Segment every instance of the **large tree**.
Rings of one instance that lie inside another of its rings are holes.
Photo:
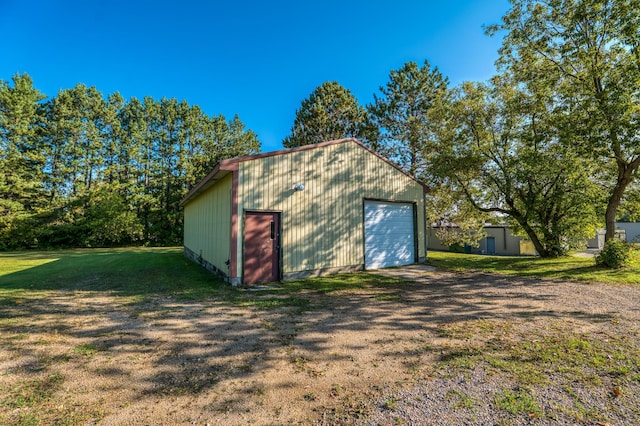
[[[508,221],[516,232],[529,237],[541,257],[555,257],[580,244],[582,239],[591,235],[595,230],[599,189],[589,180],[588,163],[566,147],[556,117],[550,109],[551,96],[534,96],[521,90],[506,77],[495,77],[493,85],[466,83],[457,93],[452,102],[443,107],[440,113],[446,119],[440,129],[440,142],[432,161],[434,174],[441,178],[441,184],[453,197],[483,213],[498,215]]]
[[[43,174],[44,154],[41,140],[38,136],[43,121],[38,103],[46,97],[33,86],[33,80],[26,74],[15,74],[12,79],[12,86],[0,79],[0,234],[11,235],[12,243],[30,245],[33,239],[31,227],[28,219],[44,202]],[[0,238],[0,247],[4,244]]]
[[[353,137],[367,143],[375,142],[377,131],[371,124],[365,108],[360,105],[354,95],[335,81],[324,83],[315,89],[307,99],[303,100],[300,109],[296,110],[296,115],[290,135],[283,140],[283,145],[288,148],[318,143],[331,140]]]
[[[369,108],[374,122],[380,130],[380,140],[378,144],[378,150],[393,160],[412,175],[425,178],[428,160],[430,153],[433,149],[436,139],[434,120],[431,110],[436,102],[446,97],[448,93],[448,81],[437,68],[432,68],[427,60],[421,68],[414,62],[408,62],[398,70],[391,71],[387,84],[380,88],[381,96],[374,95],[374,102]]]
[[[555,113],[565,117],[564,132],[573,136],[566,138],[574,150],[592,158],[610,172],[605,216],[607,240],[614,237],[616,212],[627,188],[637,175],[640,164],[640,54],[640,0],[511,0],[512,6],[500,24],[489,28],[489,34],[501,31],[506,32],[499,62],[502,72],[509,72],[532,92],[549,91],[553,92]]]

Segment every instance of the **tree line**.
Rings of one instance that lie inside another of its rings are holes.
[[[79,84],[48,99],[36,88],[28,74],[16,74],[10,82],[0,81],[0,228],[0,248],[83,247],[140,244],[163,245],[182,244],[182,214],[179,203],[189,189],[203,177],[222,159],[260,152],[260,143],[255,133],[246,129],[238,117],[228,120],[222,115],[209,117],[197,107],[175,99],[132,98],[126,101],[118,92],[105,96],[95,88]]]
[[[477,244],[485,221],[506,221],[516,233],[529,238],[542,257],[561,256],[594,236],[596,227],[606,226],[606,240],[614,239],[615,220],[640,221],[640,191],[637,181],[640,163],[640,0],[511,0],[511,7],[500,23],[486,28],[487,35],[504,35],[496,74],[487,82],[466,82],[452,88],[446,77],[426,60],[422,66],[411,62],[392,72],[370,105],[361,106],[351,92],[335,82],[326,82],[302,102],[290,134],[283,143],[289,147],[316,141],[346,137],[358,138],[431,186],[430,203],[427,209],[431,222],[440,225],[438,235],[447,243]]]

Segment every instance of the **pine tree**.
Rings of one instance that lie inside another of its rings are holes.
[[[283,144],[287,148],[318,143],[326,141],[354,137],[366,143],[375,143],[377,136],[377,131],[370,121],[365,108],[358,104],[356,99],[350,91],[344,88],[338,83],[334,81],[324,83],[314,90],[309,97],[303,101],[300,109],[296,111],[296,117],[290,135],[284,139]]]
[[[390,73],[389,80],[386,85],[380,88],[381,96],[374,95],[374,103],[368,107],[374,122],[380,130],[379,151],[387,156],[412,175],[424,178],[428,161],[429,154],[433,149],[436,136],[430,112],[434,104],[448,95],[448,81],[436,68],[432,69],[427,60],[421,68],[414,62],[408,62],[401,68]]]
[[[29,246],[37,242],[34,233],[32,217],[43,204],[44,200],[43,170],[44,164],[43,148],[38,134],[43,121],[38,103],[46,97],[33,87],[33,80],[26,74],[17,74],[12,77],[13,86],[0,80],[0,171],[0,242],[0,246],[20,244]]]

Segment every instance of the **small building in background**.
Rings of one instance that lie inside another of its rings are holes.
[[[356,140],[346,139],[221,161],[180,203],[184,208],[184,250],[186,255],[208,269],[221,275],[233,285],[263,283],[347,271],[405,265],[426,260],[425,215],[425,200],[426,186]]]
[[[640,223],[636,222],[616,222],[615,224],[616,228],[616,232],[620,231],[624,231],[624,238],[618,237],[629,243],[640,243]]]
[[[615,238],[628,243],[640,243],[640,223],[634,222],[615,222]],[[592,249],[601,249],[604,247],[606,230],[604,228],[596,229],[596,235],[587,241],[587,248]]]
[[[452,247],[444,245],[437,235],[438,227],[433,226],[428,229],[428,250],[455,251],[463,251],[466,253],[496,255],[521,256],[536,256],[537,254],[532,242],[513,234],[507,225],[485,225],[484,230],[486,234],[479,242],[479,247],[463,246],[465,247]]]
[[[538,255],[532,242],[527,239],[513,235],[507,225],[485,225],[484,230],[487,235],[479,241],[479,247],[455,247],[445,246],[436,235],[438,228],[437,226],[431,226],[428,230],[428,249],[432,250],[449,251],[463,251],[467,253],[521,256],[536,256]],[[615,238],[631,243],[640,243],[640,223],[634,222],[616,222]],[[605,242],[605,229],[601,228],[596,230],[594,237],[585,241],[585,245],[587,249],[603,249]]]

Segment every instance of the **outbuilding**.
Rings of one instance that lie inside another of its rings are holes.
[[[478,247],[462,246],[448,246],[443,243],[438,236],[439,227],[435,225],[430,226],[427,231],[428,241],[428,249],[432,250],[447,251],[458,249],[463,250],[468,253],[494,255],[519,256],[533,256],[537,255],[532,242],[514,234],[507,224],[497,225],[485,224],[483,228],[485,235],[478,242]],[[458,226],[454,226],[447,227],[456,230]]]
[[[186,256],[221,275],[233,285],[247,285],[348,271],[406,265],[424,261],[426,257],[425,212],[425,185],[355,139],[344,139],[290,149],[236,158],[222,161],[188,193],[181,203],[184,208],[184,249]]]

